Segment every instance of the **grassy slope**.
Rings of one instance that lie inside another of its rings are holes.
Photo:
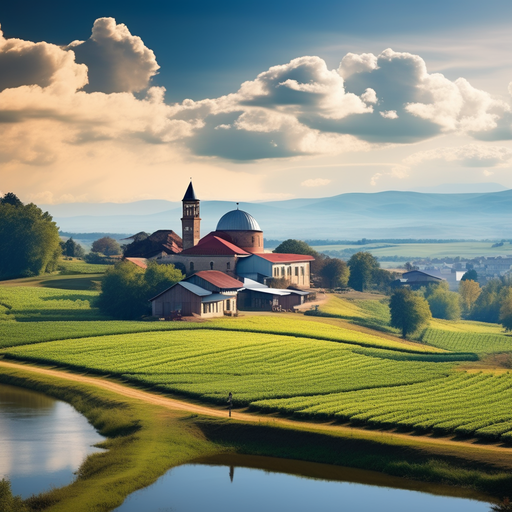
[[[27,500],[33,511],[44,508],[50,512],[73,511],[104,512],[118,506],[128,494],[155,481],[167,468],[215,454],[232,452],[288,458],[376,470],[392,475],[429,482],[436,482],[473,489],[498,497],[505,495],[512,485],[510,473],[512,462],[508,454],[494,450],[477,450],[467,445],[439,445],[412,438],[377,436],[370,432],[358,431],[319,432],[310,426],[285,427],[254,422],[253,424],[229,420],[221,420],[186,414],[133,400],[96,387],[33,374],[30,370],[6,369],[0,376],[0,382],[29,387],[69,402],[85,415],[101,433],[110,438],[103,444],[109,451],[89,456],[79,469],[77,480],[68,486]],[[415,486],[395,480],[395,485],[407,488]]]

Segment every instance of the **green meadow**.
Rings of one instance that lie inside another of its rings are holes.
[[[512,339],[496,325],[471,322],[434,321],[412,341],[402,341],[390,326],[386,299],[361,300],[332,296],[313,314],[244,315],[201,322],[115,321],[102,316],[95,306],[98,291],[53,289],[42,286],[0,286],[0,353],[3,357],[114,376],[126,382],[201,401],[222,404],[229,392],[233,392],[235,405],[267,413],[276,412],[302,418],[339,420],[358,425],[479,437],[512,441],[512,411],[508,405],[512,398],[512,375],[503,367],[478,369],[479,361],[494,354],[512,354]]]
[[[473,258],[479,256],[500,256],[512,255],[512,246],[508,241],[499,247],[491,247],[496,242],[490,241],[473,241],[471,242],[422,243],[416,243],[398,244],[382,242],[362,245],[322,245],[314,246],[314,249],[320,252],[329,251],[342,251],[346,249],[369,252],[380,259],[384,260],[388,257],[397,256],[405,258],[433,258],[454,257],[458,256],[466,258]]]

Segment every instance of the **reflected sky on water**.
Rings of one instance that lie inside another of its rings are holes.
[[[467,499],[442,496],[415,491],[345,482],[306,478],[288,474],[241,467],[212,465],[188,464],[171,469],[154,484],[131,495],[115,512],[218,512],[281,512],[285,511],[302,512],[450,512],[489,512],[490,507],[488,503]]]
[[[26,497],[49,489],[53,486],[58,487],[69,484],[74,478],[74,473],[88,454],[99,451],[94,445],[104,440],[80,413],[68,404],[51,398],[37,392],[0,384],[0,478],[5,477],[10,479],[13,493]]]

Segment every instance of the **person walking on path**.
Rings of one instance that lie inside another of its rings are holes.
[[[230,391],[228,397],[227,403],[228,401],[229,411],[229,417],[231,417],[232,401],[232,394]]]

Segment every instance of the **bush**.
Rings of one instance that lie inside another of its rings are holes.
[[[0,482],[0,511],[5,512],[28,512],[29,508],[25,506],[20,496],[12,496],[11,485],[9,481],[3,478]]]
[[[159,265],[154,262],[150,262],[147,269],[145,270],[127,261],[122,261],[107,271],[103,280],[101,293],[98,299],[98,306],[102,312],[119,319],[135,319],[150,314],[151,310],[149,299],[181,280],[183,276],[181,272],[175,269],[173,265]]]

